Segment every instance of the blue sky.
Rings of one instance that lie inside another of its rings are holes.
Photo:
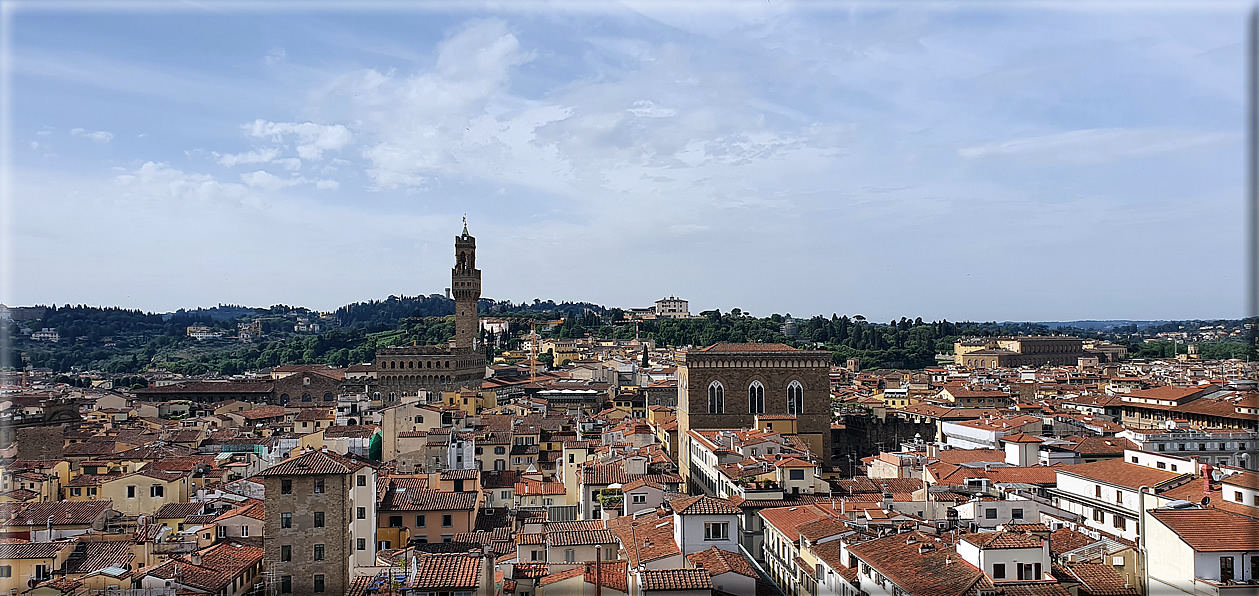
[[[478,241],[485,296],[518,301],[539,298],[642,307],[667,294],[688,298],[693,310],[741,308],[757,315],[862,314],[876,321],[902,316],[962,320],[1040,320],[1240,317],[1244,307],[1245,4],[1036,6],[797,3],[776,1],[721,5],[638,2],[543,5],[503,12],[431,6],[426,10],[261,9],[202,2],[179,11],[16,11],[9,14],[9,183],[5,304],[85,302],[163,311],[218,303],[297,304],[325,310],[356,300],[440,292],[448,285],[453,240],[465,212]]]

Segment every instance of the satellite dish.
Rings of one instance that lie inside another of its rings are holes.
[[[1208,506],[1211,500],[1209,496],[1204,496],[1201,500],[1201,505],[1204,507]]]
[[[1218,470],[1212,470],[1211,475],[1211,479],[1215,482],[1219,482],[1223,477],[1222,473]]]

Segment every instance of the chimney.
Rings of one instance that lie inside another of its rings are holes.
[[[193,565],[200,566],[202,562],[201,556],[199,552],[193,552],[190,556],[190,561]]]
[[[496,561],[494,553],[490,550],[489,546],[486,545],[481,548],[481,553],[483,576],[480,583],[487,593],[491,593],[495,589],[496,569]]]

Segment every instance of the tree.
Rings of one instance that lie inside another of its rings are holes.
[[[649,362],[648,349],[646,344],[644,344],[643,347],[641,367],[645,369],[649,367]]]

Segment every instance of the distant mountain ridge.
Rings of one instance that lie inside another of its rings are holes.
[[[1171,320],[1077,320],[1075,321],[1038,321],[1034,322],[1053,328],[1061,328],[1068,327],[1093,330],[1106,330],[1134,325],[1140,329],[1177,321]],[[1207,321],[1212,319],[1200,320]]]

